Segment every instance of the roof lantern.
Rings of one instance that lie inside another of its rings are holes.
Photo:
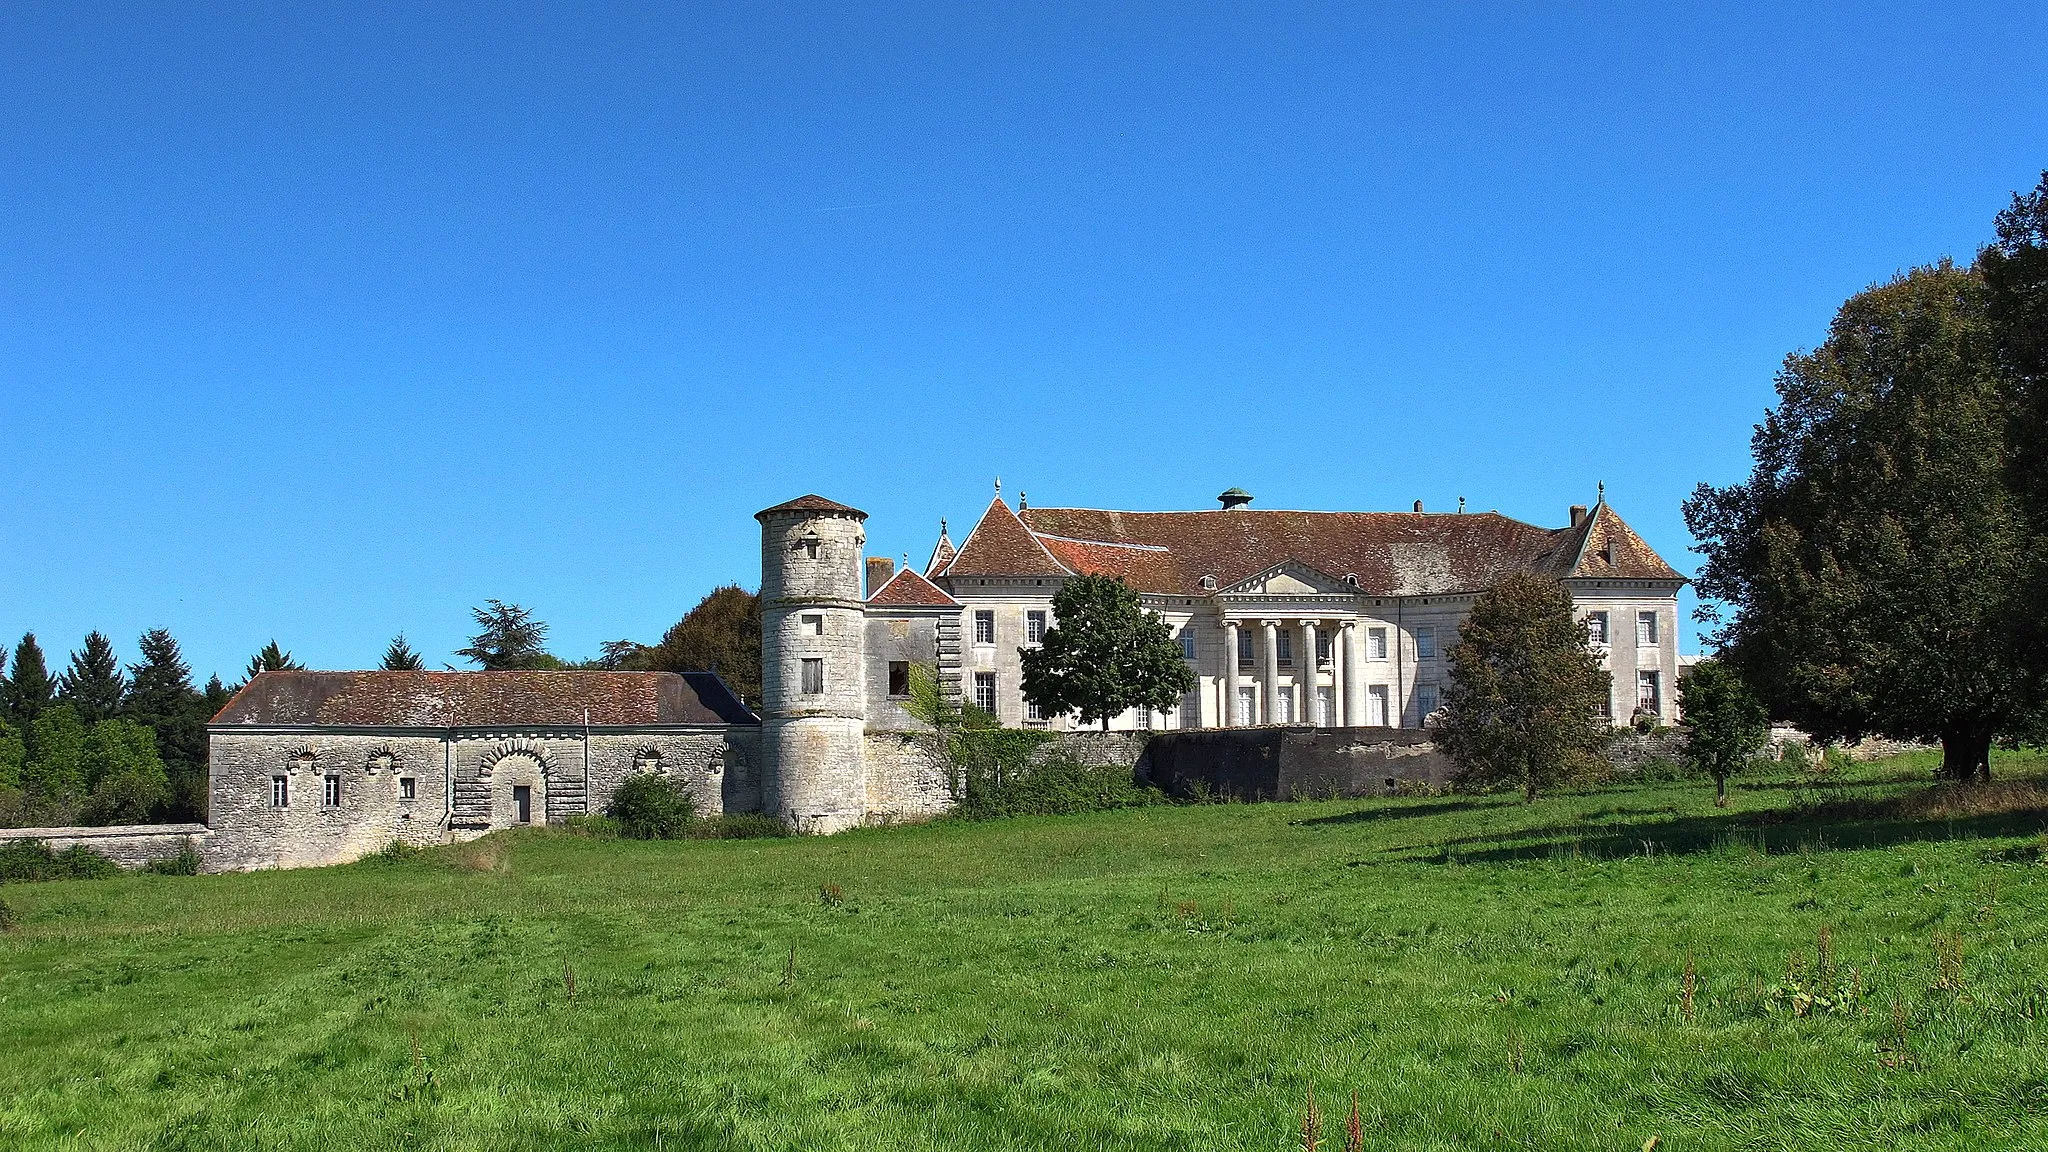
[[[1218,499],[1223,510],[1235,509],[1249,504],[1253,498],[1249,493],[1238,487],[1232,487],[1219,495]]]

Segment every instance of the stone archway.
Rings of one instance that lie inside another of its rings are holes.
[[[523,737],[501,743],[484,754],[479,763],[479,778],[488,788],[488,827],[495,829],[548,823],[550,814],[549,787],[555,766],[543,745]]]

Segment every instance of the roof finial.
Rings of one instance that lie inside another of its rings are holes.
[[[1021,489],[1019,489],[1019,511],[1028,509],[1028,495]]]
[[[1462,496],[1458,496],[1458,513],[1463,514],[1465,510],[1466,498]]]
[[[1604,503],[1604,497],[1605,489],[1604,480],[1597,482],[1598,494],[1598,503]]]
[[[942,536],[946,535],[948,530],[946,518],[942,517],[941,520],[941,532]]]
[[[995,477],[994,486],[995,493],[997,497],[1000,497],[1001,491],[1001,484],[999,475]]]

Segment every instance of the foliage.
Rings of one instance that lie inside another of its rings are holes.
[[[130,688],[121,714],[153,730],[170,792],[157,813],[171,820],[204,821],[208,803],[206,771],[208,752],[206,725],[211,715],[206,696],[194,689],[178,643],[165,628],[145,631],[138,642],[143,661],[130,667]],[[276,648],[274,641],[264,652],[270,653]]]
[[[716,673],[737,696],[752,708],[761,706],[761,613],[758,595],[734,584],[714,588],[652,647],[617,654],[621,666],[659,671]],[[607,658],[614,656],[608,644]]]
[[[979,784],[974,776],[958,809],[959,817],[975,820],[1028,815],[1063,815],[1137,807],[1167,802],[1162,792],[1136,782],[1130,766],[1088,764],[1073,756],[1057,752],[1020,765],[1008,771],[980,778]]]
[[[1056,623],[1046,631],[1038,648],[1021,649],[1023,694],[1050,715],[1077,712],[1083,724],[1100,722],[1107,731],[1109,719],[1135,707],[1165,710],[1177,708],[1182,697],[1197,685],[1170,627],[1160,615],[1143,609],[1139,595],[1119,578],[1085,575],[1069,579],[1054,595],[1052,608]]]
[[[114,717],[94,725],[86,737],[83,760],[84,782],[88,795],[79,813],[82,823],[94,825],[145,823],[171,796],[165,765],[159,754],[157,734],[139,724]]]
[[[263,672],[304,670],[304,665],[294,659],[290,652],[281,648],[277,641],[273,638],[251,658],[245,669],[244,678],[245,683]]]
[[[616,790],[605,814],[617,823],[620,835],[633,839],[678,839],[686,837],[695,818],[693,799],[678,784],[667,778],[649,773],[638,773],[625,780]]]
[[[1557,580],[1516,573],[1477,597],[1448,656],[1452,667],[1436,742],[1458,765],[1461,786],[1478,788],[1517,787],[1527,801],[1571,777],[1597,775],[1602,766],[1599,756],[1611,735],[1595,711],[1609,695],[1609,678],[1589,645],[1586,630],[1574,617],[1570,594]]]
[[[1758,755],[1768,742],[1770,726],[1767,712],[1733,668],[1713,658],[1696,663],[1681,686],[1681,704],[1687,736],[1687,759],[1695,770],[1715,780],[1717,806],[1726,806],[1726,779]]]
[[[58,680],[57,698],[73,706],[84,723],[93,724],[115,715],[119,710],[127,690],[127,684],[111,642],[104,634],[95,630],[88,633],[80,650],[71,654],[68,668]]]
[[[22,785],[27,756],[26,743],[21,733],[3,717],[0,717],[0,788],[19,789]]]
[[[380,669],[387,671],[413,671],[422,670],[424,666],[421,656],[411,648],[401,632],[391,641],[381,659]]]
[[[87,786],[85,766],[87,731],[69,704],[56,704],[44,709],[28,731],[27,758],[23,773],[23,786],[32,796],[65,803],[74,802],[83,796]]]
[[[234,694],[221,680],[216,674],[211,676],[202,692],[203,707],[202,712],[209,719],[219,713],[231,700]]]
[[[1908,740],[1940,739],[1948,753],[1944,772],[1957,779],[1987,771],[1992,740],[2014,735],[2038,702],[2040,684],[2023,651],[2030,609],[2022,585],[2029,539],[2012,487],[2012,390],[1999,369],[1987,320],[1984,284],[1977,276],[1943,261],[1868,289],[1844,303],[1820,348],[1788,357],[1777,381],[1779,402],[1753,436],[1754,467],[1748,481],[1722,489],[1702,485],[1684,505],[1687,522],[1706,558],[1697,582],[1723,653],[1772,711],[1826,741],[1875,733]]]
[[[544,642],[549,628],[545,623],[534,618],[531,609],[491,599],[486,601],[486,606],[472,609],[472,615],[479,628],[468,647],[458,650],[456,654],[489,671],[555,669],[562,666],[560,661],[545,651]]]
[[[44,656],[34,633],[25,633],[15,650],[10,672],[5,682],[7,712],[14,722],[24,727],[30,726],[54,697],[54,685],[48,674]]]
[[[151,860],[142,866],[141,871],[148,874],[182,876],[195,876],[200,874],[202,860],[189,838],[183,842],[179,851],[171,856]]]
[[[0,882],[34,882],[73,879],[94,879],[118,875],[120,868],[108,858],[82,845],[72,845],[59,853],[40,840],[18,839],[0,845]]]

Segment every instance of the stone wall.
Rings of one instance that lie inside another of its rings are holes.
[[[1428,730],[1379,727],[1323,728],[1266,727],[1157,733],[1153,736],[1136,764],[1139,778],[1181,798],[1200,792],[1249,800],[1286,800],[1302,798],[1381,796],[1418,786],[1441,790],[1449,785],[1454,769],[1449,758],[1437,750]]]
[[[951,810],[955,802],[943,760],[932,745],[936,738],[928,732],[869,730],[865,742],[868,823],[891,823],[928,819]]]
[[[41,841],[58,852],[80,844],[124,867],[134,868],[150,862],[177,856],[188,845],[201,854],[203,867],[214,871],[208,852],[209,828],[199,824],[165,824],[161,825],[123,825],[96,827],[43,827],[0,830],[0,842],[23,840]]]

